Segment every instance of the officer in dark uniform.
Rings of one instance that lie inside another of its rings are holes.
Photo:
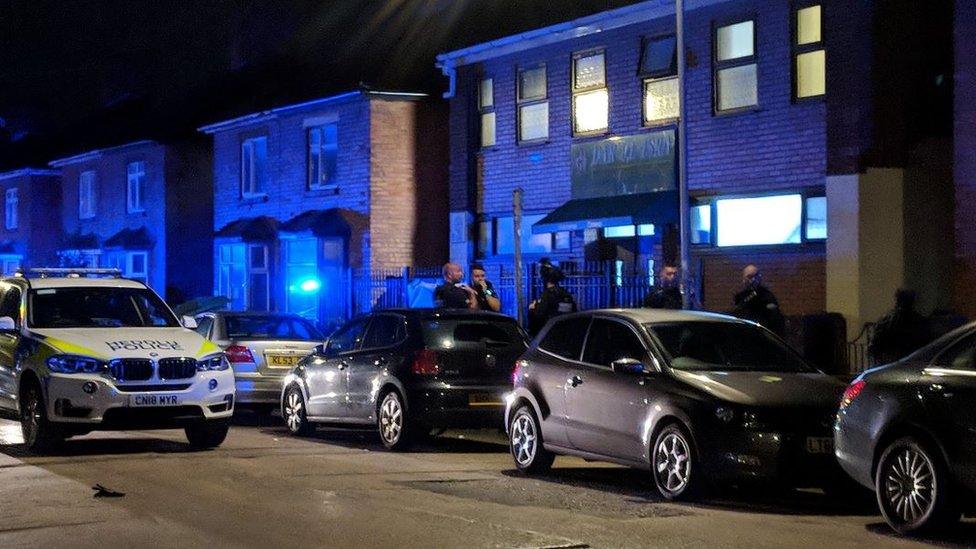
[[[543,258],[540,262],[539,271],[545,287],[539,299],[531,303],[529,307],[529,331],[531,335],[537,334],[551,318],[565,313],[576,312],[578,308],[574,298],[569,292],[560,285],[564,276],[561,270],[552,264],[548,258]]]
[[[475,291],[476,299],[479,310],[498,312],[501,310],[501,302],[497,292],[492,284],[486,277],[486,271],[483,265],[479,263],[473,263],[470,267],[472,286]]]
[[[674,309],[679,310],[683,308],[683,303],[682,296],[678,282],[678,269],[673,265],[666,265],[659,271],[659,278],[658,282],[645,297],[642,305],[647,308],[666,309]]]
[[[785,335],[785,320],[779,306],[778,301],[772,292],[762,284],[762,274],[756,265],[749,265],[743,269],[743,289],[734,295],[734,309],[733,314],[738,317],[756,322],[781,337]]]
[[[895,308],[876,322],[869,344],[868,351],[875,364],[883,364],[903,358],[925,345],[929,342],[929,328],[927,320],[915,309],[916,293],[909,289],[900,289],[896,292],[895,301]]]
[[[461,283],[464,273],[460,266],[455,263],[446,263],[443,268],[443,274],[444,282],[435,289],[434,296],[435,306],[439,308],[466,309],[477,309],[476,292],[468,285]]]

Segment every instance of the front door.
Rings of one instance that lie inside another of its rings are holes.
[[[325,238],[321,240],[322,254],[319,265],[319,272],[321,280],[319,320],[327,324],[336,320],[345,318],[347,310],[347,293],[345,272],[346,256],[344,239],[339,238]]]
[[[346,416],[347,371],[361,344],[368,319],[364,317],[352,320],[338,330],[330,337],[321,354],[314,355],[306,368],[306,379],[309,394],[308,405],[308,415],[321,418],[341,418]]]
[[[635,331],[627,324],[621,321],[598,317],[593,319],[584,347],[581,365],[567,381],[566,391],[569,440],[577,450],[639,462],[644,454],[642,435],[647,414],[648,400],[643,377],[637,374],[615,372],[610,368],[613,361],[624,358],[632,358],[649,365],[648,352]]]

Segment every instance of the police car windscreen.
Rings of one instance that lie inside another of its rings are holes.
[[[33,328],[108,328],[131,327],[179,327],[179,322],[158,296],[148,290],[133,288],[85,287],[81,288],[49,288],[32,290],[29,294],[30,310],[29,326]]]
[[[263,315],[234,315],[224,317],[229,339],[238,340],[276,340],[323,341],[324,335],[313,325],[304,319],[287,316]]]
[[[667,353],[672,367],[679,370],[721,371],[815,372],[798,355],[770,333],[752,324],[727,322],[683,322],[671,324],[649,324],[645,325],[658,339]]]

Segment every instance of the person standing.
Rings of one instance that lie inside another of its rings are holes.
[[[756,322],[781,337],[785,336],[785,320],[775,296],[768,288],[764,286],[762,274],[758,267],[750,264],[742,270],[742,288],[734,297],[734,307],[733,314],[738,317]]]
[[[565,313],[576,312],[578,308],[574,297],[564,288],[560,284],[564,277],[562,271],[551,263],[548,258],[542,258],[539,263],[539,271],[544,283],[544,289],[539,299],[532,302],[529,306],[529,333],[534,336],[539,333],[550,319]]]
[[[673,309],[678,310],[683,308],[682,296],[678,280],[678,270],[676,266],[672,265],[665,265],[659,272],[657,285],[651,288],[650,292],[646,295],[643,301],[643,307],[661,309]]]
[[[472,284],[471,285],[475,291],[476,301],[479,309],[487,311],[498,312],[501,310],[501,302],[491,282],[486,277],[486,272],[484,266],[479,263],[473,263],[470,268]]]
[[[465,309],[477,309],[477,300],[475,290],[462,282],[464,274],[459,264],[449,262],[445,264],[442,271],[444,282],[435,289],[434,295],[435,307],[440,308]]]
[[[916,295],[914,291],[907,289],[898,289],[895,295],[895,308],[889,312],[876,322],[868,347],[868,351],[875,364],[883,364],[901,359],[928,343],[929,327],[925,318],[915,310]]]

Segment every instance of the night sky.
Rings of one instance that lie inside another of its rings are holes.
[[[49,159],[139,139],[169,140],[192,137],[200,125],[279,105],[325,96],[353,88],[362,83],[377,89],[444,92],[447,81],[433,65],[438,53],[633,3],[629,0],[409,0],[236,1],[0,0],[0,171],[28,166],[44,166]]]

